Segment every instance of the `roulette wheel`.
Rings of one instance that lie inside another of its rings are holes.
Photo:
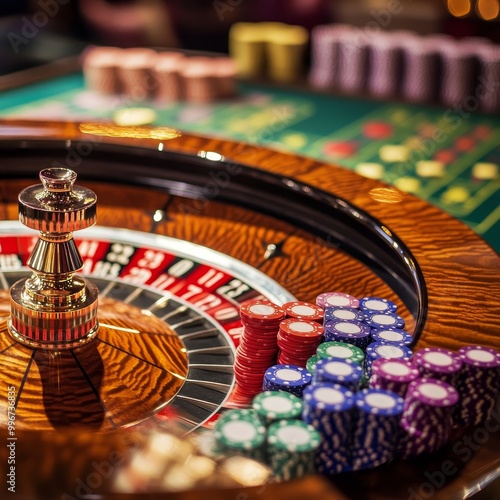
[[[2,378],[16,389],[16,428],[26,446],[44,432],[64,433],[83,424],[94,431],[120,433],[140,422],[160,420],[174,407],[188,432],[210,424],[226,409],[249,405],[234,394],[234,352],[242,332],[238,306],[247,299],[266,298],[280,304],[296,298],[311,303],[320,292],[337,289],[355,296],[380,296],[395,302],[414,339],[413,347],[439,346],[455,349],[471,343],[499,348],[498,297],[500,290],[500,260],[497,254],[468,228],[444,213],[407,193],[334,166],[241,143],[188,135],[166,128],[119,127],[101,123],[6,121],[0,123],[1,186],[0,225],[0,282],[2,286]],[[7,332],[8,288],[29,275],[26,264],[36,238],[18,222],[17,193],[37,182],[38,173],[47,167],[70,168],[78,173],[78,182],[98,194],[97,226],[75,234],[76,245],[83,259],[83,272],[100,291],[98,339],[83,346],[66,343],[63,350],[42,348],[36,343],[18,343]],[[428,493],[427,482],[437,495],[459,497],[477,491],[498,475],[498,431],[491,428],[487,439],[467,447],[468,429],[439,455],[420,460],[394,462],[378,469],[336,476],[327,481],[313,476],[298,483],[298,491],[310,498],[344,494],[349,497],[390,498]],[[261,494],[286,498],[290,485],[274,484]],[[31,459],[43,460],[44,447],[34,448]],[[3,411],[2,427],[8,427],[7,411]],[[20,488],[23,462],[18,469]]]

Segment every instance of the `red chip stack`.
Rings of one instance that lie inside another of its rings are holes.
[[[282,306],[285,312],[287,320],[289,318],[301,319],[309,321],[315,321],[321,323],[323,322],[324,312],[323,308],[319,306],[307,302],[299,301],[293,301],[286,303]]]
[[[316,353],[316,349],[323,339],[323,334],[324,330],[323,326],[316,322],[292,318],[282,321],[279,326],[278,341],[278,346],[280,350],[278,357],[278,364],[292,364],[302,367],[306,367],[307,360]]]
[[[234,368],[236,384],[235,394],[244,398],[250,398],[261,392],[264,374],[267,368],[275,364],[278,350],[277,341],[277,336],[280,326],[280,322],[286,317],[283,308],[265,300],[246,301],[241,305],[240,312],[241,320],[244,327],[239,346],[236,351],[236,356]]]

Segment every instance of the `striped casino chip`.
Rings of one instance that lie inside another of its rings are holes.
[[[283,364],[294,364],[302,367],[306,367],[307,360],[316,353],[316,349],[323,339],[323,333],[324,329],[322,325],[315,321],[309,321],[300,319],[290,318],[280,322],[277,340],[279,350],[278,359],[278,363]]]
[[[372,328],[380,329],[383,328],[392,328],[403,329],[405,325],[404,319],[400,316],[394,313],[388,313],[377,313],[367,314],[365,318],[365,322]]]
[[[267,446],[267,461],[273,472],[274,478],[279,481],[286,481],[315,473],[315,455],[321,443],[321,435],[313,426],[299,420],[292,420],[288,419],[273,423],[268,429]]]
[[[373,361],[371,376],[369,380],[369,386],[373,388],[389,390],[397,394],[402,397],[405,397],[407,390],[409,384],[413,381],[420,377],[420,372],[409,359],[401,359],[379,358]]]
[[[370,331],[370,327],[364,323],[359,321],[332,320],[325,323],[325,341],[332,341],[348,343],[356,346],[363,350],[371,343]]]
[[[180,72],[181,77],[184,84],[184,95],[187,102],[202,104],[214,102],[217,98],[217,91],[216,82],[212,72],[212,63],[210,58],[206,57],[189,57],[185,62]]]
[[[378,297],[364,297],[359,300],[359,309],[366,314],[385,313],[397,313],[397,305],[393,302],[387,299]]]
[[[325,308],[324,313],[323,324],[325,324],[329,321],[336,321],[340,320],[353,321],[363,321],[365,316],[364,316],[363,312],[356,308],[352,307],[332,306]]]
[[[500,90],[498,83],[500,80],[500,47],[497,45],[483,46],[477,50],[477,54],[479,62],[479,75],[476,87],[475,95],[480,101],[480,105],[482,110],[493,113],[500,111]]]
[[[321,473],[332,474],[341,472],[350,468],[350,455],[349,448],[355,396],[351,391],[340,385],[324,383],[318,383],[305,389],[303,397],[304,407],[302,417],[305,422],[311,425],[321,434],[322,440],[320,448],[316,456],[316,470]]]
[[[328,307],[347,307],[356,308],[359,306],[359,302],[357,298],[353,296],[346,293],[340,292],[326,292],[317,296],[316,300],[316,304],[325,310]]]
[[[455,425],[462,426],[480,425],[487,420],[494,408],[498,395],[498,388],[500,384],[500,352],[484,346],[473,345],[460,348],[457,353],[463,364],[458,376],[457,389],[460,395],[460,400],[455,410],[453,417]]]
[[[217,452],[225,454],[233,454],[242,455],[257,460],[264,461],[265,455],[265,451],[266,429],[252,410],[241,410],[229,410],[220,417],[215,424],[214,430],[214,434],[216,442]]]
[[[342,90],[351,93],[362,92],[365,88],[367,77],[368,57],[369,56],[367,38],[365,32],[361,29],[357,29],[342,31],[339,36],[338,49],[338,76],[337,87]]]
[[[317,354],[320,359],[337,359],[344,360],[349,359],[361,365],[363,364],[365,356],[361,349],[351,344],[339,342],[324,342],[317,347]]]
[[[312,383],[316,384],[324,382],[341,385],[354,392],[358,389],[363,372],[363,368],[357,363],[351,360],[322,359],[317,362],[314,373]]]
[[[301,417],[303,406],[301,399],[287,392],[281,391],[266,391],[257,395],[253,400],[252,407],[263,423],[267,426],[278,420],[289,419],[297,419]]]
[[[376,467],[394,458],[397,450],[396,444],[399,433],[399,422],[404,406],[403,398],[389,390],[371,388],[360,391],[356,394],[356,417],[352,433],[353,437],[351,445],[352,459],[352,470]]]
[[[370,334],[371,337],[374,342],[379,342],[398,345],[404,345],[409,346],[413,341],[413,336],[405,330],[389,327],[391,328],[372,328]]]
[[[459,355],[447,349],[434,348],[424,348],[419,350],[414,353],[411,360],[418,369],[422,377],[435,378],[446,382],[455,386],[462,366],[462,362]]]
[[[293,318],[298,319],[321,322],[323,321],[324,312],[322,308],[317,305],[306,302],[300,301],[294,301],[283,304],[282,308],[284,308],[287,319]]]
[[[270,367],[265,371],[263,383],[262,387],[262,391],[286,391],[300,398],[302,396],[304,389],[312,382],[312,376],[306,369],[299,366],[287,364],[278,364]]]
[[[412,351],[406,346],[401,345],[401,346],[379,342],[373,342],[366,348],[365,359],[365,374],[368,379],[371,375],[372,365],[375,360],[379,358],[398,359],[410,359],[412,355]]]
[[[118,73],[123,93],[132,101],[139,102],[153,97],[157,86],[155,80],[154,73],[154,69],[157,59],[157,52],[151,49],[143,48],[128,48],[121,51],[119,62]]]

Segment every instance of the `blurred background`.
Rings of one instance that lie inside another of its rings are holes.
[[[243,21],[278,21],[305,26],[309,30],[316,25],[330,23],[346,23],[362,27],[378,27],[392,30],[407,29],[423,34],[434,33],[446,33],[458,38],[469,36],[483,36],[500,43],[500,0],[0,0],[0,74],[5,74],[81,52],[87,44],[102,44],[123,47],[143,46],[177,48],[218,52],[228,52],[228,32],[233,23]],[[36,43],[28,42],[36,36]]]

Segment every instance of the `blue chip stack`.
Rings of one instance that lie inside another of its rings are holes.
[[[457,354],[462,362],[462,367],[459,373],[457,383],[457,389],[460,395],[460,400],[454,412],[454,423],[459,426],[470,426],[477,425],[487,420],[493,409],[498,395],[498,389],[500,385],[500,352],[493,349],[481,346],[468,346],[460,348]]]
[[[263,391],[286,391],[298,397],[302,397],[303,390],[312,382],[312,374],[306,369],[295,365],[281,364],[272,366],[266,370],[263,383]]]
[[[365,376],[369,379],[371,375],[373,361],[380,358],[399,359],[410,359],[412,355],[412,351],[406,346],[401,346],[383,343],[384,342],[373,342],[366,348],[365,365]]]
[[[359,300],[359,308],[366,315],[376,314],[378,313],[383,314],[392,313],[396,313],[397,309],[397,305],[393,302],[383,298],[377,297],[364,297]]]
[[[370,332],[370,327],[360,321],[334,320],[329,320],[324,325],[324,333],[325,341],[333,341],[352,344],[364,350],[371,341]]]
[[[420,378],[410,383],[406,394],[403,413],[400,424],[404,432],[399,442],[399,453],[405,458],[427,453],[432,453],[444,445],[448,439],[451,429],[453,408],[457,403],[459,398],[458,391],[451,385],[440,380],[429,378]]]
[[[322,436],[322,442],[316,456],[316,468],[318,472],[325,474],[332,474],[339,473],[350,468],[350,452],[349,448],[354,404],[354,394],[346,388],[337,384],[320,383],[307,387],[304,391],[304,406],[302,418],[306,422],[312,425]]]
[[[381,329],[375,328],[371,328],[371,337],[374,342],[382,342],[390,344],[400,345],[404,345],[409,346],[413,342],[413,338],[411,334],[404,330],[395,328],[385,328]]]
[[[363,321],[365,316],[362,311],[352,307],[338,307],[327,307],[324,312],[324,317],[323,322],[324,326],[328,321]]]
[[[313,376],[313,384],[316,384],[324,382],[341,385],[354,392],[358,389],[361,378],[363,374],[363,368],[357,363],[348,359],[344,360],[326,359],[321,359],[316,365],[315,372]]]
[[[379,329],[388,328],[392,328],[403,329],[405,325],[404,319],[400,316],[394,313],[376,313],[374,314],[369,314],[365,316],[365,322],[372,328]]]
[[[356,470],[378,466],[392,459],[396,452],[396,444],[399,433],[399,422],[404,408],[404,399],[392,391],[377,389],[364,389],[356,394],[356,419],[353,431],[353,441],[351,446],[352,456],[352,470]]]

